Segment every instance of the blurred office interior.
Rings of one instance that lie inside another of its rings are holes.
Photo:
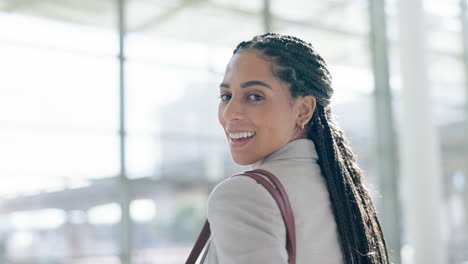
[[[246,169],[232,162],[223,132],[217,121],[218,88],[225,67],[236,44],[257,34],[270,31],[294,35],[312,43],[327,62],[332,72],[335,92],[332,105],[336,118],[346,133],[365,175],[365,180],[378,211],[393,262],[409,264],[433,263],[468,264],[468,194],[466,186],[468,167],[468,26],[466,0],[234,0],[0,0],[0,264],[172,264],[184,262],[206,218],[206,200],[213,187],[228,176]]]

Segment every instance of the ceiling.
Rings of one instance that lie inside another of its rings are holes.
[[[125,2],[126,10],[126,27],[130,35],[169,39],[181,43],[199,43],[212,46],[233,47],[242,39],[247,39],[256,34],[264,32],[263,11],[263,0],[129,0]],[[366,0],[342,0],[310,1],[302,0],[276,1],[272,0],[270,8],[272,16],[272,27],[274,31],[296,35],[313,43],[330,64],[371,70],[370,45],[368,36],[369,28],[368,6]],[[451,117],[456,112],[461,113],[464,95],[464,72],[462,54],[461,23],[459,17],[458,0],[425,0],[424,5],[428,15],[429,40],[431,49],[431,78],[435,87],[433,96],[440,109],[441,115]],[[117,0],[0,0],[0,8],[3,12],[43,18],[111,30],[117,30]],[[388,15],[388,28],[392,58],[398,58],[397,26],[397,0],[386,0]],[[398,60],[393,60],[391,65],[393,72],[399,72]],[[451,108],[444,115],[446,107]],[[443,117],[444,121],[451,118]],[[398,87],[398,77],[396,83]]]

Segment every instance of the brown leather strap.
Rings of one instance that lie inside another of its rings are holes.
[[[261,176],[249,171],[245,171],[247,172],[233,176],[248,176],[252,178],[258,182],[258,183],[262,184],[273,197],[277,203],[281,213],[283,216],[283,212],[285,212],[285,207],[283,199],[280,196],[278,199],[274,196],[278,196],[278,192],[276,188],[267,180]]]
[[[209,225],[209,222],[206,220],[204,225],[200,233],[190,254],[187,259],[186,264],[195,264],[208,239],[209,239],[211,232]]]
[[[270,172],[262,169],[258,169],[251,171],[247,171],[243,174],[259,173],[265,176],[273,182],[273,184],[276,188],[276,190],[272,192],[270,190],[272,186],[268,181],[265,186],[266,180],[262,178],[263,181],[259,181],[270,192],[276,201],[282,213],[286,228],[287,234],[287,241],[286,246],[288,253],[289,258],[287,263],[291,264],[295,263],[296,257],[296,247],[295,224],[294,217],[292,209],[287,195],[285,190],[283,186],[277,177]],[[283,205],[284,210],[281,209]]]
[[[265,187],[275,200],[279,208],[286,227],[286,246],[288,253],[288,264],[295,264],[296,260],[296,246],[295,225],[293,213],[285,190],[278,178],[268,171],[260,169],[249,171],[247,171],[241,174],[237,174],[232,176],[247,176],[254,179]],[[185,264],[195,264],[211,233],[208,220],[206,221],[192,250]],[[263,175],[271,180],[269,181],[257,174]]]

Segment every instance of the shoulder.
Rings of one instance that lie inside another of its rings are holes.
[[[251,177],[245,176],[234,176],[223,181],[216,186],[211,193],[208,200],[208,218],[217,216],[226,217],[242,217],[242,215],[249,215],[249,217],[268,218],[270,219],[277,218],[281,219],[281,214],[277,204],[273,197],[264,187]]]
[[[264,187],[253,179],[247,176],[234,176],[223,181],[214,188],[208,200],[208,219],[210,226],[212,239],[211,244],[216,251],[220,263],[287,263],[287,254],[285,242],[286,229],[279,209],[274,199]]]
[[[252,178],[244,175],[238,176],[233,176],[224,180],[215,187],[212,191],[208,199],[210,203],[215,203],[226,202],[230,204],[234,203],[237,201],[247,201],[251,200],[257,202],[255,203],[263,202],[263,204],[269,204],[276,203],[270,193],[260,184]]]

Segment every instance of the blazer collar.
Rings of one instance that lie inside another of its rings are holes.
[[[310,139],[304,138],[299,138],[301,139],[296,139],[289,142],[285,145],[279,149],[267,156],[263,159],[256,163],[251,165],[252,169],[254,169],[264,164],[275,160],[296,159],[313,159],[318,160],[318,155],[316,151],[314,142]]]

